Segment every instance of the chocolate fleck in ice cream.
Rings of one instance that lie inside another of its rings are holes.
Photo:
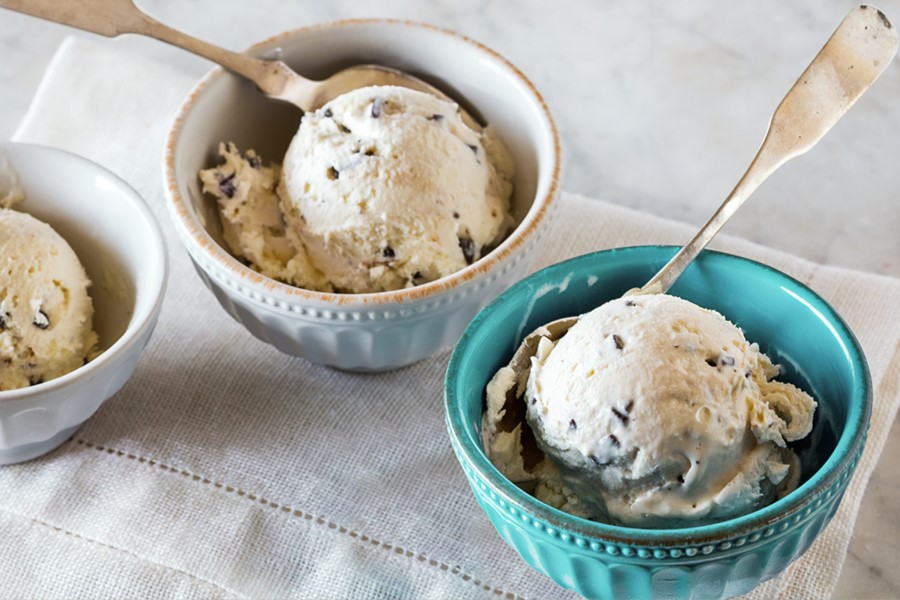
[[[382,292],[422,284],[453,273],[474,262],[502,240],[513,225],[510,213],[513,167],[509,153],[489,129],[479,135],[461,121],[456,105],[434,96],[401,87],[364,87],[344,94],[317,111],[305,114],[280,167],[264,166],[253,150],[242,154],[232,143],[221,146],[224,163],[200,173],[205,191],[218,198],[226,243],[231,252],[265,275],[306,289],[352,293]]]
[[[638,527],[675,527],[705,524],[748,513],[797,487],[800,462],[787,443],[803,438],[811,431],[816,403],[807,393],[788,383],[774,381],[780,369],[722,315],[679,298],[663,294],[618,298],[582,316],[559,341],[541,340],[526,381],[518,381],[510,368],[501,369],[488,386],[484,426],[485,446],[491,460],[507,477],[550,505],[593,520]],[[512,410],[526,415],[515,423],[503,418]]]

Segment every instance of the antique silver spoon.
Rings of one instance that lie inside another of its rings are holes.
[[[806,152],[819,141],[890,64],[897,52],[899,35],[886,16],[875,7],[862,5],[849,13],[784,98],[775,111],[763,142],[747,170],[723,203],[692,239],[644,286],[628,291],[625,295],[664,294],[758,186],[787,161]],[[526,336],[509,363],[519,381],[530,368],[531,361],[541,337],[558,340],[579,318],[568,317],[550,322]]]
[[[293,104],[306,112],[319,108],[339,95],[358,88],[375,85],[396,85],[428,93],[455,103],[451,98],[437,88],[416,77],[397,69],[375,64],[356,65],[340,71],[321,81],[308,79],[298,74],[280,60],[263,60],[227,50],[190,36],[157,21],[143,12],[130,0],[80,0],[76,2],[53,0],[0,0],[1,7],[109,37],[130,33],[152,37],[206,58],[251,81],[267,96]],[[480,133],[483,128],[470,114],[461,108],[460,115],[467,126]]]

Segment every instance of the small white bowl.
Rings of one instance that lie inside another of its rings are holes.
[[[491,50],[463,36],[427,25],[395,20],[349,20],[289,31],[251,47],[248,53],[263,57],[279,56],[302,75],[321,79],[347,65],[380,62],[427,78],[452,95],[467,99],[495,130],[512,152],[517,167],[512,211],[519,225],[497,249],[463,270],[430,283],[400,291],[369,294],[331,294],[300,289],[266,278],[239,262],[225,250],[215,201],[202,195],[197,172],[217,163],[216,148],[221,141],[233,141],[242,149],[254,149],[266,160],[280,163],[299,122],[299,110],[264,97],[253,85],[216,68],[195,87],[183,104],[169,134],[164,166],[170,216],[201,277],[228,313],[259,338],[286,353],[320,364],[358,371],[384,370],[410,364],[456,342],[478,310],[507,286],[526,274],[548,223],[550,210],[558,194],[560,163],[559,139],[555,124],[540,94],[518,69]]]
[[[101,404],[119,390],[131,375],[156,323],[160,309],[167,275],[166,253],[162,236],[153,215],[136,192],[126,183],[105,169],[81,157],[56,149],[28,144],[0,143],[0,150],[16,173],[27,199],[14,208],[48,223],[68,242],[80,259],[92,283],[89,291],[94,307],[94,326],[100,340],[101,354],[85,365],[65,375],[30,387],[0,392],[0,464],[11,464],[35,458],[55,448],[69,438],[78,426],[93,414]]]

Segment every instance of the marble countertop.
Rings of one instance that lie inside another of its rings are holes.
[[[233,0],[156,0],[143,3],[151,15],[191,34],[237,50],[282,30],[322,21],[355,17],[392,17],[424,21],[459,31],[494,48],[520,67],[543,92],[557,120],[564,146],[564,189],[698,225],[712,213],[744,171],[761,140],[773,109],[853,3],[834,0],[805,0],[789,3],[767,0],[729,5],[704,0],[598,3],[591,0],[571,0],[563,4],[526,0],[477,0],[420,2],[400,0],[286,3],[279,0],[257,0],[250,4]],[[765,183],[727,227],[726,232],[821,263],[900,277],[900,171],[895,164],[900,150],[900,65],[896,60],[873,88],[812,152],[789,163]],[[900,573],[895,569],[900,541],[900,510],[894,500],[900,491],[900,475],[891,467],[900,460],[900,431],[895,427],[868,487],[835,598],[900,598]],[[9,139],[22,117],[50,58],[66,35],[90,35],[0,9],[0,138]],[[199,77],[210,64],[157,42],[129,36],[117,42],[130,45]],[[900,0],[882,0],[879,7],[900,23]]]

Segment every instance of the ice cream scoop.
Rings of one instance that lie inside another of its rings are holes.
[[[862,5],[849,13],[786,95],[775,111],[762,144],[747,170],[723,203],[692,239],[643,287],[627,292],[633,294],[665,293],[751,194],[785,162],[808,151],[823,137],[892,62],[898,47],[898,33],[883,12],[874,7]],[[577,316],[553,321],[525,338],[512,359],[510,367],[520,374],[528,369],[539,339],[549,331],[553,336],[563,333],[577,321]]]
[[[223,144],[220,151],[225,163],[200,172],[204,191],[217,198],[225,241],[232,253],[266,276],[310,290],[346,293],[376,293],[421,285],[452,274],[475,262],[501,242],[515,223],[509,210],[514,167],[511,155],[489,127],[479,134],[464,124],[454,104],[426,93],[395,86],[373,86],[348,92],[318,110],[305,114],[281,165],[267,166],[252,149],[242,155],[234,144]]]
[[[488,128],[480,135],[462,123],[455,105],[428,94],[394,86],[378,86],[355,90],[343,95],[314,113],[307,113],[284,158],[279,194],[286,222],[299,237],[312,263],[337,290],[353,293],[376,292],[404,288],[439,279],[471,265],[504,237],[514,223],[509,211],[513,166],[509,153]]]
[[[674,296],[660,294],[616,299],[585,315],[558,342],[541,341],[525,391],[528,421],[540,449],[559,469],[561,482],[576,495],[586,515],[603,521],[644,526],[668,526],[709,521],[739,515],[770,502],[781,489],[792,490],[799,476],[799,462],[786,443],[805,437],[811,431],[816,403],[808,394],[791,384],[773,380],[780,370],[741,331],[718,313]]]
[[[92,324],[93,306],[87,291],[90,283],[84,269],[75,253],[64,239],[48,225],[27,214],[7,209],[0,209],[0,391],[30,386],[61,376],[81,366],[96,354],[98,340]]]
[[[341,70],[324,80],[318,81],[301,76],[280,60],[263,60],[226,50],[185,34],[155,20],[138,9],[131,0],[85,0],[77,4],[61,3],[54,0],[0,0],[1,7],[113,38],[124,33],[133,33],[152,37],[206,58],[255,83],[260,90],[270,97],[294,104],[305,112],[317,109],[341,94],[358,88],[375,85],[393,85],[406,87],[449,99],[443,91],[408,73],[384,65],[370,64],[357,65]],[[480,132],[481,124],[466,111],[461,109],[461,116],[471,128]]]

